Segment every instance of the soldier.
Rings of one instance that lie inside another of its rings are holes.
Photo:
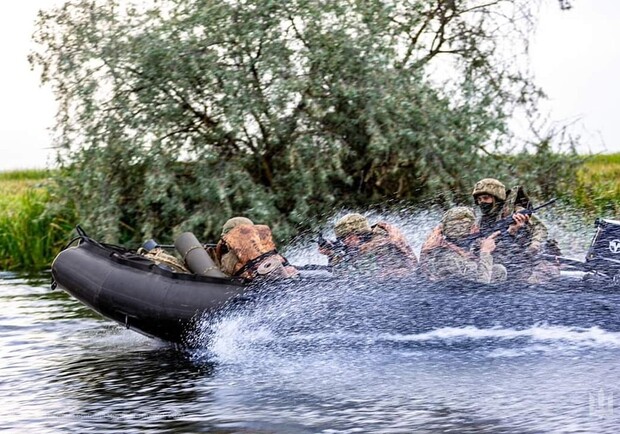
[[[461,241],[478,230],[475,224],[476,217],[472,208],[460,206],[452,208],[445,213],[440,223],[433,231],[423,246],[420,257],[420,269],[430,280],[463,279],[485,284],[506,280],[506,268],[499,264],[494,264],[493,253],[496,247],[495,239],[499,234],[499,231],[480,241],[477,255],[468,246],[462,245]]]
[[[362,214],[352,213],[344,216],[335,224],[334,231],[338,240],[330,245],[319,245],[319,252],[328,256],[329,264],[333,266],[336,273],[351,272],[366,274],[375,274],[380,276],[395,275],[401,276],[409,274],[416,270],[417,260],[415,254],[400,230],[391,224],[381,221],[371,226],[368,221]]]
[[[558,250],[554,240],[548,240],[548,231],[543,222],[534,215],[513,214],[517,211],[530,207],[530,202],[522,187],[518,186],[508,191],[498,179],[486,178],[476,183],[472,192],[473,197],[482,214],[478,224],[480,231],[488,230],[494,226],[496,222],[512,214],[515,223],[509,227],[507,234],[503,234],[500,244],[495,252],[495,260],[506,267],[508,272],[508,278],[526,281],[530,283],[539,283],[559,275],[559,268],[548,262],[540,260],[537,256],[549,247]]]
[[[297,275],[298,271],[281,255],[277,252],[270,228],[265,225],[255,225],[250,219],[243,217],[235,217],[230,219],[223,225],[221,238],[213,253],[215,261],[223,272],[232,277],[241,277],[250,280],[260,277],[292,277]]]

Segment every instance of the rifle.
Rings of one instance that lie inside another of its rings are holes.
[[[491,227],[485,230],[468,236],[458,243],[469,246],[476,240],[488,237],[495,232],[500,231],[502,236],[507,229],[508,231],[509,226],[515,223],[513,217],[515,214],[530,215],[542,209],[551,205],[558,199],[554,198],[536,207],[520,210],[498,221]]]

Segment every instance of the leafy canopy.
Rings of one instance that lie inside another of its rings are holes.
[[[57,141],[62,197],[76,209],[83,226],[110,242],[129,242],[151,237],[167,238],[181,231],[192,230],[200,237],[214,238],[225,219],[240,214],[271,225],[282,240],[322,219],[336,207],[358,207],[402,201],[414,204],[429,200],[439,203],[465,198],[475,179],[481,176],[515,176],[513,163],[496,155],[508,136],[507,123],[516,107],[524,106],[533,111],[540,93],[514,59],[526,51],[533,6],[529,0],[290,0],[160,0],[147,7],[114,0],[93,1],[82,0],[40,13],[31,63],[41,70],[42,82],[52,84],[59,103]]]

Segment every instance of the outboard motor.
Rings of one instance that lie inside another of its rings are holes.
[[[597,228],[586,256],[586,263],[592,268],[611,277],[618,275],[620,276],[620,221],[598,218],[594,221]]]

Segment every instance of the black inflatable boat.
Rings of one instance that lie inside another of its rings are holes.
[[[57,255],[52,265],[53,287],[58,286],[83,303],[102,315],[145,335],[176,343],[183,343],[187,332],[199,315],[220,309],[227,303],[242,297],[248,289],[242,281],[183,273],[175,273],[136,253],[119,247],[100,243],[82,234],[76,244],[65,249]]]
[[[235,303],[242,303],[252,298],[257,288],[241,280],[174,272],[131,250],[97,242],[78,228],[79,238],[58,254],[52,265],[53,287],[59,287],[103,316],[142,334],[185,346],[197,319]],[[548,258],[562,263],[566,270],[561,278],[533,288],[518,282],[507,282],[491,285],[481,285],[460,280],[452,282],[429,282],[418,275],[392,282],[380,282],[384,286],[393,284],[399,287],[405,287],[419,299],[424,299],[426,294],[434,301],[441,292],[440,300],[453,299],[450,290],[455,288],[471,294],[514,293],[546,290],[550,294],[559,291],[563,293],[620,292],[620,222],[600,219],[596,221],[597,229],[585,262],[555,256]],[[301,279],[271,285],[267,288],[276,292],[294,285],[315,287],[319,285],[327,291],[326,281],[333,281],[334,285],[351,286],[351,280],[334,279],[322,266],[302,269]],[[373,287],[377,282],[373,279],[370,283]]]

